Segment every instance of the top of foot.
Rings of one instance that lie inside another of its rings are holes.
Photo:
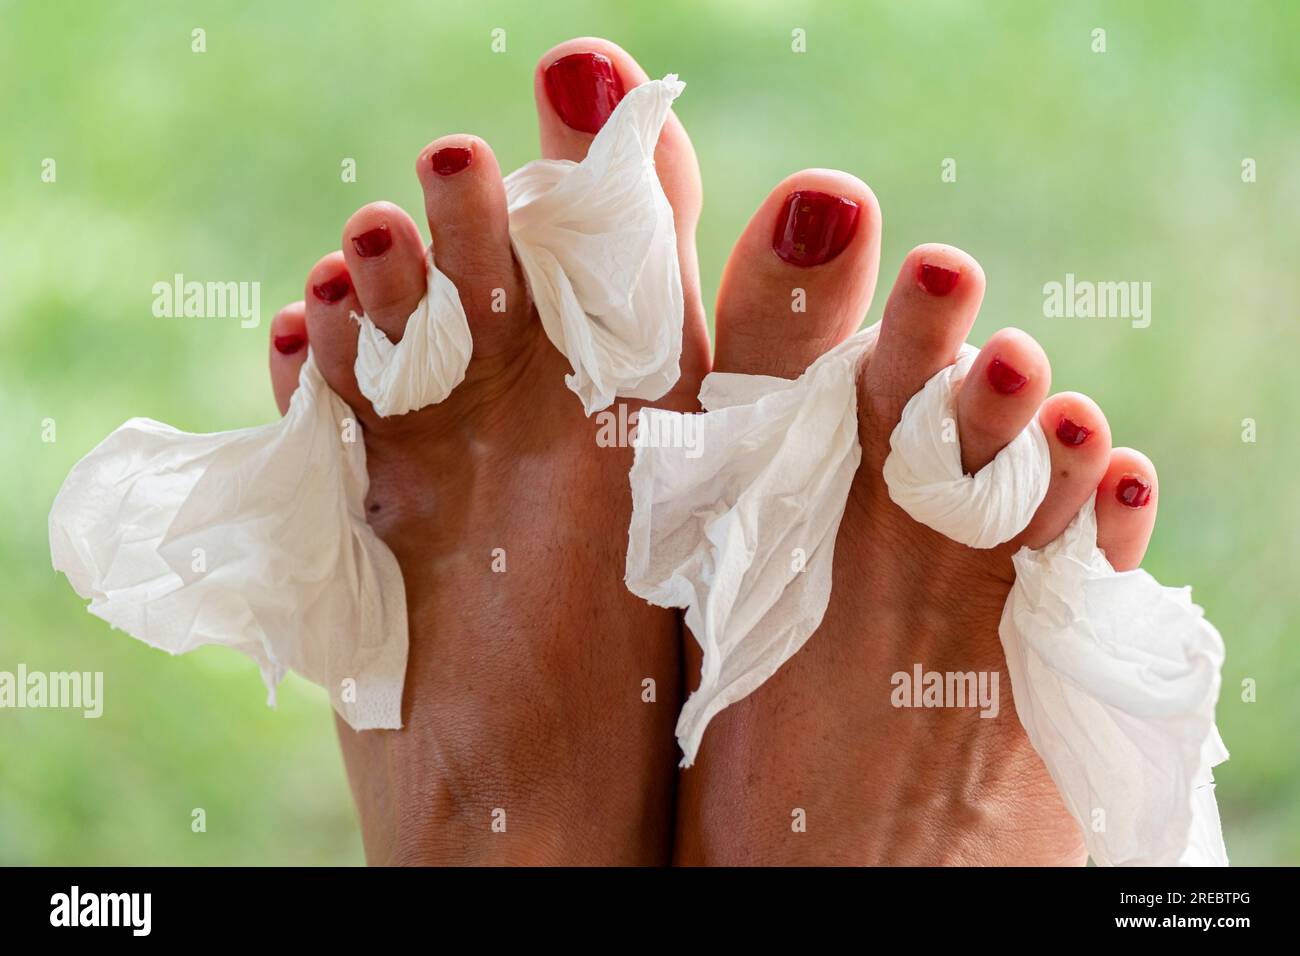
[[[1022,535],[990,551],[967,548],[915,522],[892,501],[881,474],[903,406],[936,372],[953,363],[973,324],[984,292],[984,274],[972,257],[950,246],[924,245],[906,255],[886,305],[877,345],[859,374],[858,401],[862,455],[836,541],[830,604],[818,631],[762,686],[712,719],[694,768],[683,773],[676,856],[682,862],[1080,864],[1085,858],[1081,835],[1016,717],[997,628],[1014,575],[1010,557],[1021,545],[1042,546],[1057,537],[1090,497],[1096,499],[1099,544],[1118,570],[1137,566],[1154,522],[1157,488],[1154,468],[1139,452],[1112,448],[1107,420],[1092,400],[1070,392],[1048,398],[1051,368],[1041,348],[1024,332],[1007,328],[988,338],[959,388],[956,405],[964,469],[976,473],[1037,416],[1048,438],[1052,469],[1047,495]],[[850,175],[810,169],[780,183],[753,217],[728,261],[717,307],[717,370],[793,378],[857,328],[873,294],[880,248],[880,210],[869,188]],[[934,673],[980,674],[983,704],[967,707],[913,708],[910,694],[899,704],[898,679]],[[794,289],[802,290],[803,312],[790,309]],[[686,673],[698,674],[699,656],[695,651]]]
[[[358,210],[344,226],[339,250],[324,257],[310,270],[304,301],[285,308],[272,322],[271,376],[280,409],[285,409],[309,346],[328,384],[354,409],[363,431],[370,481],[367,509],[371,524],[396,554],[406,582],[411,637],[402,731],[358,733],[339,727],[371,861],[664,862],[668,855],[679,643],[674,613],[645,606],[622,587],[622,551],[629,512],[626,478],[632,452],[625,441],[599,442],[603,418],[588,419],[563,380],[570,367],[542,329],[512,249],[501,170],[487,142],[476,136],[456,133],[431,142],[415,160],[437,264],[459,291],[474,343],[464,381],[442,402],[402,416],[380,417],[361,394],[353,374],[357,333],[350,313],[365,313],[395,343],[425,289],[425,242],[416,223],[393,203],[373,203]],[[558,46],[539,61],[535,81],[543,158],[579,161],[620,98],[648,78],[628,53],[605,41],[582,38]],[[706,368],[708,347],[699,295],[693,236],[700,205],[699,172],[686,132],[670,113],[656,149],[655,167],[674,211],[685,302],[681,381],[662,402],[689,409]]]

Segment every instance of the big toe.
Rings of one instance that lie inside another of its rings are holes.
[[[566,41],[543,54],[534,70],[534,88],[543,158],[581,162],[586,156],[592,141],[628,91],[649,81],[649,75],[633,57],[616,44],[600,38],[586,37]],[[700,290],[695,234],[702,206],[702,185],[698,161],[691,140],[675,112],[670,110],[660,133],[654,156],[655,169],[674,216],[684,304],[681,368],[684,383],[688,384],[692,393],[710,364],[707,326]]]
[[[543,157],[578,162],[585,158],[590,144],[628,90],[649,81],[650,77],[633,57],[616,44],[599,38],[587,37],[566,41],[543,54],[534,72],[534,87]],[[693,235],[701,207],[702,189],[698,164],[693,146],[680,120],[670,110],[655,151],[656,170],[673,209],[679,233],[686,231]]]
[[[794,174],[780,183],[763,202],[736,243],[723,274],[716,309],[717,343],[714,368],[723,371],[795,378],[823,353],[841,342],[858,327],[871,301],[878,269],[881,220],[877,199],[866,184],[847,173],[813,168]]]

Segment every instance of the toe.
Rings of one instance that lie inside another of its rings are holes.
[[[586,157],[591,141],[627,91],[648,81],[650,77],[632,57],[618,45],[600,38],[585,37],[568,41],[549,50],[540,59],[534,72],[534,88],[543,158],[580,161]],[[709,366],[708,333],[699,287],[695,234],[702,205],[702,187],[698,161],[691,141],[674,111],[669,112],[655,149],[655,167],[666,196],[673,210],[682,276],[685,312],[682,362],[683,380],[696,383]]]
[[[958,430],[962,448],[963,468],[972,474],[987,465],[996,454],[1028,425],[1041,405],[1050,385],[1050,366],[1043,350],[1031,336],[1017,329],[1003,329],[992,336],[981,350],[961,384],[956,401]]]
[[[292,395],[296,388],[301,367],[307,357],[308,347],[305,301],[298,301],[284,307],[274,316],[270,325],[269,366],[274,396],[278,407],[282,415],[286,412]]]
[[[716,310],[717,344],[714,367],[720,370],[796,378],[822,353],[840,343],[858,327],[869,305],[878,272],[881,217],[877,200],[866,184],[844,172],[813,169],[794,174],[777,186],[760,206],[733,249],[722,278]]]
[[[350,317],[353,312],[360,314],[363,309],[352,283],[344,253],[335,251],[320,259],[309,273],[306,285],[305,302],[307,336],[316,364],[328,385],[355,410],[369,409],[369,403],[361,394],[356,382],[354,368],[357,352],[357,323]]]
[[[475,355],[493,354],[517,340],[516,332],[530,318],[525,287],[511,249],[504,185],[497,160],[487,143],[476,137],[460,134],[437,139],[420,152],[416,171],[421,182],[436,265],[456,286],[471,326]]]
[[[1089,397],[1076,393],[1060,393],[1049,398],[1040,408],[1038,418],[1047,440],[1051,458],[1052,474],[1047,494],[1030,524],[1018,542],[1034,548],[1042,548],[1061,534],[1096,490],[1106,472],[1110,460],[1111,438],[1108,423],[1100,408]]]
[[[1158,501],[1158,483],[1155,467],[1144,454],[1129,448],[1117,448],[1112,451],[1108,466],[1096,492],[1097,544],[1117,571],[1132,570],[1140,565],[1154,526]]]
[[[535,70],[534,85],[543,158],[581,161],[586,155],[590,143],[626,92],[650,80],[645,70],[622,48],[606,40],[588,37],[571,40],[556,46],[541,57]],[[684,225],[693,234],[699,215],[702,193],[699,169],[693,145],[679,119],[670,111],[656,147],[655,164],[666,194],[673,208],[680,232]]]
[[[424,262],[424,246],[417,226],[402,209],[391,203],[378,202],[362,207],[345,224],[342,239],[343,254],[358,298],[366,314],[394,343],[400,340],[408,318],[418,305],[426,290],[426,272]]]
[[[646,81],[648,77],[634,60],[614,44],[594,37],[583,37],[565,42],[546,52],[535,68],[534,89],[541,124],[539,129],[544,156],[579,161],[585,157],[588,145],[614,111],[628,89]]]
[[[919,245],[906,256],[884,309],[879,339],[861,380],[862,405],[869,410],[868,426],[878,435],[886,437],[896,424],[906,403],[936,372],[953,363],[974,322],[984,294],[985,282],[981,267],[971,256],[954,247],[938,244]]]

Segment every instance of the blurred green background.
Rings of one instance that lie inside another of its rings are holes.
[[[412,162],[427,140],[455,130],[483,135],[509,170],[537,156],[531,70],[546,48],[571,36],[604,35],[624,45],[653,76],[677,71],[689,85],[677,108],[699,151],[707,196],[699,243],[707,303],[733,239],[773,183],[803,166],[842,167],[871,183],[885,211],[883,276],[892,279],[906,250],[923,241],[950,241],[977,256],[990,281],[975,343],[1006,324],[1027,329],[1046,346],[1056,389],[1086,390],[1104,406],[1118,443],[1145,449],[1161,469],[1161,519],[1145,566],[1167,584],[1190,582],[1229,648],[1218,720],[1233,757],[1216,775],[1229,852],[1235,863],[1300,863],[1300,612],[1294,544],[1300,524],[1297,279],[1300,194],[1300,5],[1285,3],[995,3],[602,2],[164,3],[0,2],[0,274],[4,287],[0,316],[0,670],[103,670],[107,707],[97,722],[68,711],[0,711],[0,863],[361,863],[362,851],[324,693],[291,676],[271,711],[252,662],[215,648],[173,660],[92,619],[65,580],[50,571],[45,514],[70,465],[126,418],[143,414],[198,432],[248,426],[276,416],[265,371],[267,322],[279,305],[300,297],[307,268],[336,245],[345,217],[365,202],[389,198],[424,220]],[[195,280],[260,280],[263,326],[244,330],[235,319],[154,319],[151,286],[180,272]],[[1152,282],[1152,326],[1138,330],[1122,319],[1044,319],[1042,286],[1070,272],[1081,279]],[[191,833],[192,809],[206,810],[207,832]],[[357,182],[341,182],[341,161],[356,159]],[[191,52],[192,29],[206,30],[206,53]],[[44,159],[57,161],[57,182],[40,181]],[[506,30],[506,53],[491,52],[493,29]],[[1242,702],[1242,680],[1257,681],[1257,702]],[[956,160],[957,182],[940,181],[944,159]],[[1256,160],[1257,182],[1242,182],[1243,159]],[[806,53],[791,52],[794,29],[806,30]],[[43,420],[56,421],[57,442],[42,442]],[[1093,52],[1093,29],[1106,30],[1106,53]],[[1257,442],[1241,440],[1246,418],[1257,422]]]

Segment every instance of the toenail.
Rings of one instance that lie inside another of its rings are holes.
[[[772,241],[774,250],[781,259],[793,265],[807,267],[823,264],[836,257],[847,245],[853,236],[860,211],[857,203],[839,196],[822,192],[805,190],[794,192],[788,196],[777,219]]]
[[[294,354],[300,350],[306,342],[305,335],[295,333],[275,336],[273,342],[277,351],[285,355],[290,355]]]
[[[999,358],[995,358],[989,365],[987,371],[987,376],[992,387],[1001,394],[1008,395],[1018,392],[1029,379]]]
[[[552,105],[565,124],[574,129],[593,134],[599,131],[624,95],[624,86],[609,57],[596,53],[575,53],[561,58],[550,65],[545,72],[545,87]]]
[[[386,225],[382,225],[352,238],[352,243],[357,254],[365,258],[372,258],[382,255],[390,248],[392,240],[390,231]]]
[[[930,294],[936,296],[946,296],[957,284],[961,275],[958,271],[931,264],[921,263],[918,272],[918,279],[921,286]]]
[[[339,301],[347,294],[351,287],[348,275],[343,273],[322,283],[313,285],[312,290],[313,294],[320,300],[327,303],[334,303]]]
[[[1056,435],[1059,441],[1068,446],[1080,446],[1093,432],[1088,428],[1078,424],[1067,417],[1062,416],[1056,430]]]
[[[1150,498],[1151,486],[1149,482],[1138,476],[1129,475],[1121,478],[1116,487],[1116,498],[1122,504],[1128,507],[1136,509],[1145,506]]]
[[[467,147],[445,147],[434,152],[431,157],[431,166],[436,173],[443,176],[450,176],[464,169],[472,162],[472,149]]]

